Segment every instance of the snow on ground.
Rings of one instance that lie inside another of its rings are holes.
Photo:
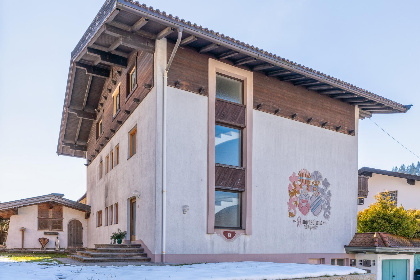
[[[4,258],[0,257],[0,279],[5,280],[9,279],[30,280],[34,279],[41,280],[61,279],[74,280],[86,280],[136,279],[140,280],[147,279],[159,280],[164,279],[179,280],[189,279],[202,280],[206,279],[219,280],[233,280],[244,279],[249,280],[276,279],[340,275],[346,275],[352,273],[365,273],[365,271],[357,268],[337,266],[285,263],[255,262],[217,263],[200,264],[177,266],[85,266],[48,264],[17,262],[11,262]]]

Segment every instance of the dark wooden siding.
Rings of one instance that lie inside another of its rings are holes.
[[[281,81],[276,78],[267,76],[258,72],[254,72],[254,108],[268,113],[302,122],[347,134],[354,135],[355,127],[355,107],[349,104],[343,102],[317,93],[300,86],[294,86],[292,83]],[[168,85],[177,88],[199,94],[208,95],[208,60],[215,57],[204,54],[200,54],[195,50],[185,47],[180,47],[177,52],[170,70],[168,74]],[[168,58],[171,53],[173,48],[173,44],[168,44]],[[236,66],[240,68],[250,70],[243,66]],[[231,65],[228,61],[222,61]]]
[[[362,197],[367,198],[368,194],[368,181],[369,177],[367,176],[359,175],[358,178],[358,197]]]
[[[222,123],[235,126],[241,127],[245,127],[246,116],[246,106],[241,104],[231,102],[219,99],[216,99],[215,110],[215,115],[216,113],[215,119],[217,123]]]
[[[245,168],[239,168],[217,165],[216,164],[215,171],[215,186],[217,189],[221,189],[241,191],[245,191]]]
[[[117,68],[113,68],[111,72],[111,77],[106,81],[100,103],[102,103],[99,108],[100,112],[97,119],[103,118],[103,134],[96,140],[96,125],[97,121],[93,122],[90,132],[89,140],[87,150],[87,159],[92,160],[99,154],[95,150],[101,151],[114,134],[112,130],[116,132],[148,94],[153,86],[154,76],[154,58],[153,54],[139,51],[138,53],[133,53],[128,60],[128,67],[125,69]],[[134,65],[137,65],[137,87],[130,95],[128,92],[127,76]],[[112,95],[120,83],[120,110],[114,119],[113,112],[113,100]]]
[[[55,230],[62,231],[63,229],[63,206],[61,205],[49,203],[38,204],[38,230]]]

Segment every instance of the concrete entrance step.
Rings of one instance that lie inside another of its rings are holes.
[[[81,251],[77,251],[75,255],[70,255],[69,258],[81,262],[88,262],[92,263],[99,262],[150,262],[151,259],[147,257],[147,255],[144,250],[140,244],[95,244],[95,248],[89,248],[85,250]]]
[[[104,257],[98,258],[87,257],[76,255],[67,256],[72,259],[80,262],[89,263],[94,263],[99,262],[97,263],[104,262],[150,262],[151,259],[147,257],[138,257],[118,258],[102,258]]]

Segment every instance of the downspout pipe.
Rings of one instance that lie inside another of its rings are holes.
[[[166,147],[167,140],[166,131],[166,122],[167,100],[167,94],[168,72],[176,53],[179,46],[181,42],[183,29],[181,26],[178,30],[178,37],[176,43],[164,72],[163,81],[163,99],[162,122],[163,122],[162,127],[163,131],[162,136],[162,236],[162,240],[161,248],[162,246],[161,262],[164,263],[166,262],[166,219],[167,221],[166,212],[167,189],[166,182],[167,167],[166,156],[167,158]]]

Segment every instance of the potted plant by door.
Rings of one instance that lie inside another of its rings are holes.
[[[119,228],[118,231],[113,233],[112,232],[111,239],[112,240],[114,240],[114,244],[115,244],[115,240],[118,244],[121,244],[123,239],[124,239],[127,233],[126,231],[121,231]]]

